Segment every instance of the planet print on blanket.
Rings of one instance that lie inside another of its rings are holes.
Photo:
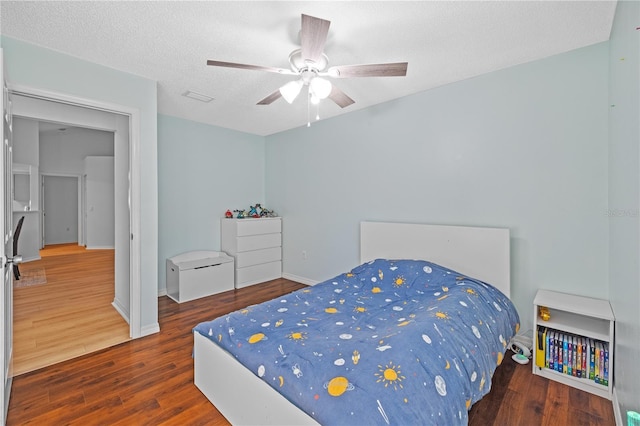
[[[349,383],[348,379],[344,377],[340,376],[339,377],[335,377],[323,386],[327,389],[328,394],[332,396],[337,397],[341,395],[347,391],[352,391],[354,388],[353,384]]]
[[[361,265],[347,273],[268,302],[197,325],[194,331],[211,338],[261,379],[321,424],[365,424],[369,425],[414,424],[466,424],[470,407],[489,391],[494,370],[502,362],[507,343],[519,328],[519,317],[510,299],[489,285],[427,261],[378,259]]]

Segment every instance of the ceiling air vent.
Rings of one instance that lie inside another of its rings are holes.
[[[187,90],[183,95],[183,96],[203,102],[207,103],[212,101],[214,98],[210,96],[196,92],[189,90]]]

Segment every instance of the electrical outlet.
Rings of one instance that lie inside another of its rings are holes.
[[[307,258],[307,252],[306,250],[302,250],[301,255],[302,255],[302,259],[305,260],[307,260],[308,256]]]

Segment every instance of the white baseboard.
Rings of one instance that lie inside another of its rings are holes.
[[[130,324],[130,320],[128,311],[118,299],[117,298],[113,300],[112,305],[128,324]]]
[[[88,250],[111,249],[115,249],[115,246],[111,245],[112,246],[86,246],[87,251]]]
[[[22,263],[24,263],[34,261],[41,260],[41,257],[39,256],[34,256],[36,257],[31,257],[23,258]]]
[[[4,391],[4,396],[5,400],[1,402],[4,406],[4,410],[2,412],[4,413],[5,417],[5,418],[1,419],[0,418],[0,423],[4,424],[4,423],[6,419],[6,415],[8,412],[9,408],[9,404],[11,393],[13,377],[11,375],[7,378]]]
[[[143,337],[149,335],[157,333],[160,331],[159,323],[155,323],[155,324],[148,325],[141,328],[141,333],[139,337]]]
[[[307,285],[313,286],[314,285],[319,283],[320,281],[313,280],[303,277],[297,276],[293,274],[285,273],[283,273],[282,276],[283,278],[297,282]]]
[[[613,396],[612,401],[616,426],[623,426],[627,424],[626,420],[623,419],[621,409],[620,411],[620,406],[615,385],[613,387]]]
[[[165,288],[159,290],[158,293],[158,297],[167,296],[168,292],[167,294],[166,286]]]

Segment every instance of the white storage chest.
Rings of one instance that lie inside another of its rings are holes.
[[[235,257],[235,287],[240,288],[282,277],[281,226],[281,217],[267,218],[221,219],[221,249],[231,255]]]
[[[234,289],[234,259],[223,252],[211,251],[192,251],[169,258],[166,262],[167,295],[178,303],[184,302]]]

